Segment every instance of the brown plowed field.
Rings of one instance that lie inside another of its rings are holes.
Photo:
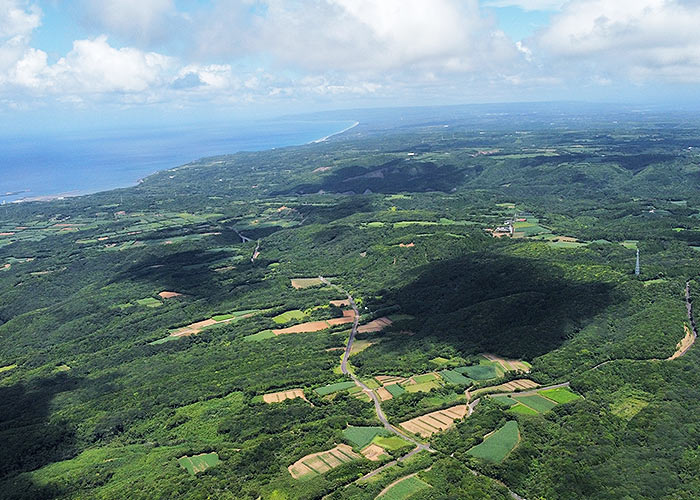
[[[158,294],[161,298],[167,299],[182,296],[182,294],[176,292],[168,291],[163,291]]]
[[[340,300],[332,300],[331,299],[330,304],[335,306],[338,307],[349,307],[350,305],[349,299],[342,299]]]
[[[387,457],[388,455],[383,448],[375,444],[370,444],[361,451],[361,453],[363,456],[371,461],[380,461],[383,457]]]
[[[272,403],[281,402],[285,400],[290,399],[300,398],[306,400],[304,393],[302,389],[291,389],[293,390],[282,391],[263,395],[263,401],[268,404]]]
[[[383,401],[393,399],[392,395],[386,388],[382,387],[378,389],[376,389],[376,393],[379,398]]]
[[[534,389],[540,385],[528,379],[518,379],[510,382],[495,386],[483,388],[477,390],[472,393],[472,397],[475,397],[485,392],[513,392],[519,389],[522,390]]]
[[[341,444],[332,449],[324,452],[307,455],[288,467],[290,473],[295,480],[303,476],[314,473],[321,474],[344,463],[361,458],[360,456],[353,452],[351,447],[345,444]]]
[[[358,327],[358,333],[378,332],[382,330],[393,323],[388,317],[383,317],[372,321],[364,325]]]
[[[333,326],[350,323],[354,322],[354,311],[350,310],[348,311],[343,311],[344,316],[341,318],[336,318],[325,320],[304,323],[281,329],[274,329],[272,330],[275,335],[279,335],[297,333],[315,332],[327,329]]]
[[[418,434],[422,437],[427,438],[435,433],[446,430],[452,426],[455,420],[463,418],[467,412],[467,405],[458,405],[447,409],[437,411],[418,417],[414,418],[399,424],[401,427],[410,432]]]

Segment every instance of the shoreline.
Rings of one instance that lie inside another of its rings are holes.
[[[334,136],[342,134],[358,126],[361,123],[357,120],[354,124],[340,131],[321,138],[307,143],[307,145],[321,143],[326,141],[330,138]]]
[[[70,191],[51,194],[47,194],[32,196],[26,196],[22,198],[11,200],[1,199],[0,204],[13,204],[35,202],[48,202],[84,196],[121,189],[131,188],[137,186],[143,182],[145,178],[144,176],[136,181],[127,185],[116,186],[111,188],[86,191]],[[355,123],[339,131],[309,142],[266,148],[258,151],[270,151],[282,148],[318,144],[326,141],[330,138],[348,131],[360,124],[357,120]],[[160,172],[187,165],[186,163],[182,165],[171,166],[160,169],[150,173],[146,177],[156,174]],[[31,193],[30,188],[9,193],[5,196],[15,196],[24,193]],[[246,151],[246,149],[243,149],[223,154],[234,154]],[[201,157],[203,159],[206,155]]]

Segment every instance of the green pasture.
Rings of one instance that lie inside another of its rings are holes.
[[[293,320],[301,320],[306,318],[306,314],[300,310],[290,310],[273,317],[273,321],[278,324],[282,324],[287,323]]]
[[[417,477],[418,476],[410,476],[397,483],[381,495],[376,498],[379,500],[404,500],[421,491],[430,488],[431,486]]]
[[[460,385],[470,385],[472,382],[472,380],[453,370],[444,370],[439,373],[444,380],[449,383]]]
[[[566,388],[556,388],[554,389],[550,389],[539,391],[538,395],[539,394],[560,404],[564,404],[580,399],[581,397],[570,390]]]
[[[522,396],[514,396],[514,399],[538,412],[543,413],[550,410],[558,404],[541,396],[534,394],[536,395]]]
[[[323,396],[331,394],[337,392],[349,389],[353,387],[356,387],[354,382],[350,381],[340,382],[328,385],[315,389],[315,391],[318,395]]]
[[[252,335],[247,336],[242,339],[245,341],[260,341],[276,337],[276,336],[272,330],[264,330]]]

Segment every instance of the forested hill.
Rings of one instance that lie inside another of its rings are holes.
[[[44,203],[14,203],[0,213],[0,498],[225,498],[238,499],[511,498],[511,492],[528,499],[688,499],[700,497],[700,376],[696,369],[700,356],[688,310],[700,290],[700,119],[680,114],[525,106],[398,110],[358,114],[359,126],[324,142],[269,151],[207,158],[153,175],[136,187]],[[350,377],[342,372],[340,359],[346,352]],[[638,250],[641,273],[634,274]]]

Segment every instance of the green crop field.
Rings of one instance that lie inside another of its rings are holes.
[[[527,406],[541,413],[545,412],[554,408],[557,404],[541,396],[534,394],[536,395],[524,396],[514,396],[514,399]]]
[[[377,498],[384,500],[404,500],[418,492],[431,487],[431,486],[420,479],[416,476],[411,476],[397,483]]]
[[[387,390],[394,398],[398,397],[406,392],[406,391],[403,387],[398,384],[391,384],[384,386]]]
[[[489,436],[480,444],[471,448],[467,453],[473,456],[492,462],[501,462],[517,444],[519,437],[519,429],[517,421],[508,421],[505,425]]]
[[[444,380],[449,383],[460,385],[470,385],[472,382],[472,380],[453,370],[444,370],[439,373]]]
[[[244,337],[244,341],[259,341],[268,339],[276,337],[276,336],[272,330],[264,330],[255,334]]]
[[[479,365],[456,368],[455,371],[459,373],[466,373],[469,378],[476,380],[488,380],[496,378],[500,375],[497,370],[494,366],[490,365]]]
[[[539,391],[538,395],[539,394],[560,404],[564,404],[580,399],[581,397],[573,392],[566,388],[557,388],[555,389],[551,389]]]
[[[405,386],[404,388],[407,392],[411,393],[420,392],[428,392],[433,389],[440,387],[440,384],[433,379],[433,380],[427,382],[410,385]]]
[[[246,315],[256,313],[261,311],[257,310],[243,310],[241,311],[236,311],[231,313],[216,315],[211,318],[215,321],[224,321],[236,318],[239,318]]]
[[[354,382],[350,381],[344,382],[339,382],[315,389],[316,393],[322,396],[345,390],[349,389],[356,386]]]
[[[371,443],[376,437],[388,435],[388,431],[383,427],[356,427],[350,426],[343,431],[343,437],[351,443],[354,447],[362,449]]]
[[[519,403],[513,399],[509,396],[488,396],[492,399],[498,403],[502,405],[507,407],[511,407]]]
[[[283,324],[293,320],[300,320],[305,319],[306,315],[303,311],[299,310],[290,310],[276,316],[272,318],[275,323],[279,324]]]
[[[432,374],[425,374],[421,375],[417,375],[412,378],[415,380],[416,384],[422,384],[428,382],[437,380],[436,379],[436,377]]]
[[[511,412],[522,415],[539,415],[539,413],[531,408],[520,403],[518,403],[513,406],[510,409]]]
[[[178,459],[178,463],[190,473],[193,475],[206,470],[219,464],[220,460],[217,453],[209,453],[205,454],[199,455],[189,457],[185,456]]]
[[[361,381],[370,389],[376,389],[380,387],[380,385],[376,380],[372,378],[368,378]]]

